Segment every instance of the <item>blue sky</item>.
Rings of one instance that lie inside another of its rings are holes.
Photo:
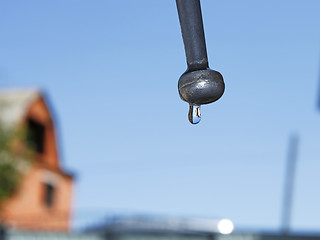
[[[78,175],[74,193],[74,208],[76,214],[93,213],[127,212],[189,216],[230,218],[238,228],[269,229],[279,229],[280,225],[284,174],[289,136],[294,133],[300,134],[300,141],[292,227],[296,230],[317,230],[320,226],[320,193],[319,189],[320,125],[316,104],[319,74],[320,36],[320,4],[319,0],[221,1],[202,0],[204,23],[210,67],[222,73],[226,84],[225,94],[218,102],[202,107],[202,122],[194,127],[187,120],[188,105],[179,99],[176,82],[186,68],[185,57],[176,8],[175,1],[131,1],[127,0],[111,1],[94,0],[14,1],[5,0],[0,3],[0,88],[37,86],[45,90],[56,114],[59,135],[60,153],[64,166],[75,171]]]

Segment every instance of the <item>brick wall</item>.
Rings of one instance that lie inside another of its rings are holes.
[[[0,214],[0,216],[5,222],[7,226],[15,229],[38,230],[68,231],[71,211],[72,187],[73,177],[62,170],[59,163],[57,146],[56,141],[56,136],[52,117],[44,99],[40,97],[29,106],[23,119],[21,119],[21,125],[27,125],[28,121],[32,120],[44,127],[44,148],[43,152],[36,152],[31,160],[31,163],[25,167],[21,184],[17,192],[12,198],[5,202]]]

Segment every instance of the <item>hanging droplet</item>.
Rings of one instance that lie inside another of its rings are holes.
[[[190,123],[195,124],[199,123],[201,119],[201,115],[200,106],[190,104],[189,107],[188,120],[189,118]]]

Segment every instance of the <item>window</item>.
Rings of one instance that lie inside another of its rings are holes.
[[[48,207],[52,207],[54,202],[55,190],[55,189],[54,185],[53,185],[49,183],[45,183],[44,196],[44,204]]]
[[[27,133],[27,143],[30,148],[39,153],[44,153],[45,131],[45,126],[38,122],[32,119],[28,119],[27,126],[28,126]]]

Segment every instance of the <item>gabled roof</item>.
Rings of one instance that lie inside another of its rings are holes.
[[[39,89],[33,88],[27,88],[25,89],[18,89],[0,90],[0,122],[6,125],[11,126],[16,124],[21,121],[28,110],[30,106],[37,98],[41,97],[41,93]]]

